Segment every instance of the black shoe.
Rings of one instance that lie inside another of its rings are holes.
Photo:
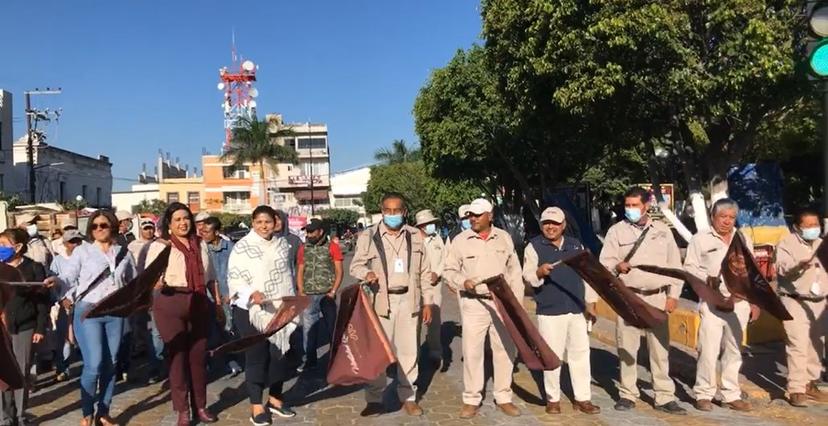
[[[296,412],[291,409],[283,404],[283,407],[276,407],[268,403],[266,407],[269,411],[271,413],[283,418],[290,418],[296,416]]]
[[[675,401],[668,402],[670,403],[654,407],[656,410],[670,414],[679,415],[687,415],[687,410],[679,406],[679,404]]]
[[[251,416],[249,419],[252,424],[256,426],[267,426],[272,424],[271,418],[267,411],[259,414],[255,416]]]
[[[384,413],[385,411],[384,405],[381,403],[367,403],[366,407],[361,411],[360,416],[363,417],[371,417],[378,416]]]
[[[618,411],[628,411],[634,408],[635,406],[635,402],[631,400],[623,398],[622,398],[618,400],[614,406],[614,409]]]

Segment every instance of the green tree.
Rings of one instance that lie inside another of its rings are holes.
[[[151,200],[143,200],[137,205],[132,208],[132,213],[150,213],[159,216],[163,214],[166,209],[168,205],[166,202],[158,199]]]
[[[221,157],[223,161],[231,161],[235,167],[242,167],[246,164],[253,164],[258,165],[260,170],[264,173],[264,164],[268,163],[276,171],[276,164],[288,162],[294,164],[298,163],[297,152],[278,143],[281,138],[288,137],[296,133],[289,127],[276,122],[273,127],[269,121],[260,121],[243,117],[239,119],[232,132],[233,136],[229,146]],[[262,175],[262,194],[266,194],[266,178]]]
[[[333,208],[329,209],[323,209],[318,212],[321,218],[334,224],[340,229],[348,227],[355,226],[359,218],[359,214],[354,210],[338,208]]]
[[[391,148],[381,148],[376,151],[374,155],[375,160],[385,164],[395,164],[419,160],[421,156],[420,149],[413,148],[410,146],[402,139],[397,139],[392,142]]]

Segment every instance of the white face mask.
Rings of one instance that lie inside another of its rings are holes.
[[[38,229],[36,224],[29,224],[26,229],[29,236],[29,237],[33,237],[37,235],[38,233]]]

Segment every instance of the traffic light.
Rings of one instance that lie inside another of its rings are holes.
[[[808,45],[808,62],[810,74],[821,79],[828,78],[828,1],[822,0],[817,1],[809,1],[807,4],[807,13],[810,39]]]

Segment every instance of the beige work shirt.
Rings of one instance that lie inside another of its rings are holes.
[[[164,283],[170,287],[188,287],[186,275],[186,261],[183,253],[174,246],[172,246],[167,267],[162,278]],[[209,283],[216,280],[216,275],[209,256],[206,243],[201,241],[201,253],[202,263],[204,267],[204,281],[207,286],[209,291]],[[157,240],[150,244],[146,257],[145,265],[150,265],[167,245]]]
[[[688,247],[684,265],[686,271],[703,280],[707,280],[708,277],[718,277],[723,280],[721,273],[721,264],[726,254],[730,244],[730,240],[726,241],[712,229],[695,234],[692,238]],[[724,280],[719,288],[723,296],[729,297],[730,293]],[[753,241],[742,233],[749,250],[753,253]],[[736,237],[735,233],[740,231],[734,231],[733,238]]]
[[[442,276],[445,262],[445,255],[446,251],[445,244],[439,235],[431,235],[425,237],[424,243],[430,264],[431,272],[435,273],[438,277]]]
[[[791,233],[783,238],[779,243],[776,249],[775,262],[777,273],[779,288],[783,293],[804,295],[810,297],[828,294],[828,274],[814,254],[823,239],[818,239],[812,242],[805,241],[798,233]],[[805,269],[798,268],[799,262],[810,259],[809,267]],[[815,283],[819,294],[814,294],[811,290]]]
[[[670,228],[665,224],[651,220],[642,227],[623,220],[610,227],[608,231],[598,260],[608,269],[612,271],[626,258],[645,229],[650,228],[644,240],[629,261],[631,266],[644,265],[651,265],[678,269],[682,268],[680,252]],[[629,287],[645,290],[653,290],[666,286],[670,287],[666,296],[676,299],[680,297],[683,284],[681,280],[674,279],[633,268],[627,273],[619,276],[624,283]]]
[[[388,288],[409,287],[408,295],[412,304],[411,312],[418,312],[421,304],[433,305],[433,288],[430,284],[430,265],[424,245],[424,241],[419,229],[406,225],[401,229],[398,236],[391,235],[383,222],[361,232],[358,237],[356,247],[349,271],[350,275],[359,280],[364,280],[369,272],[373,272],[379,279],[379,289],[374,302],[374,308],[378,315],[387,317],[390,313]],[[411,264],[408,266],[408,254],[405,234],[410,234],[411,242]],[[397,250],[403,263],[402,273],[394,272],[397,259]],[[377,245],[375,235],[380,238],[381,246]],[[384,256],[385,262],[384,266],[382,260]],[[397,249],[399,242],[401,248]]]
[[[484,239],[478,234],[472,230],[466,230],[456,236],[452,241],[445,263],[443,275],[449,285],[458,290],[464,290],[464,281],[469,280],[478,283],[488,278],[502,274],[519,302],[523,302],[524,287],[521,274],[521,268],[510,234],[496,227],[492,227],[488,238]],[[480,285],[475,288],[476,293],[481,294],[489,293],[487,286]]]

